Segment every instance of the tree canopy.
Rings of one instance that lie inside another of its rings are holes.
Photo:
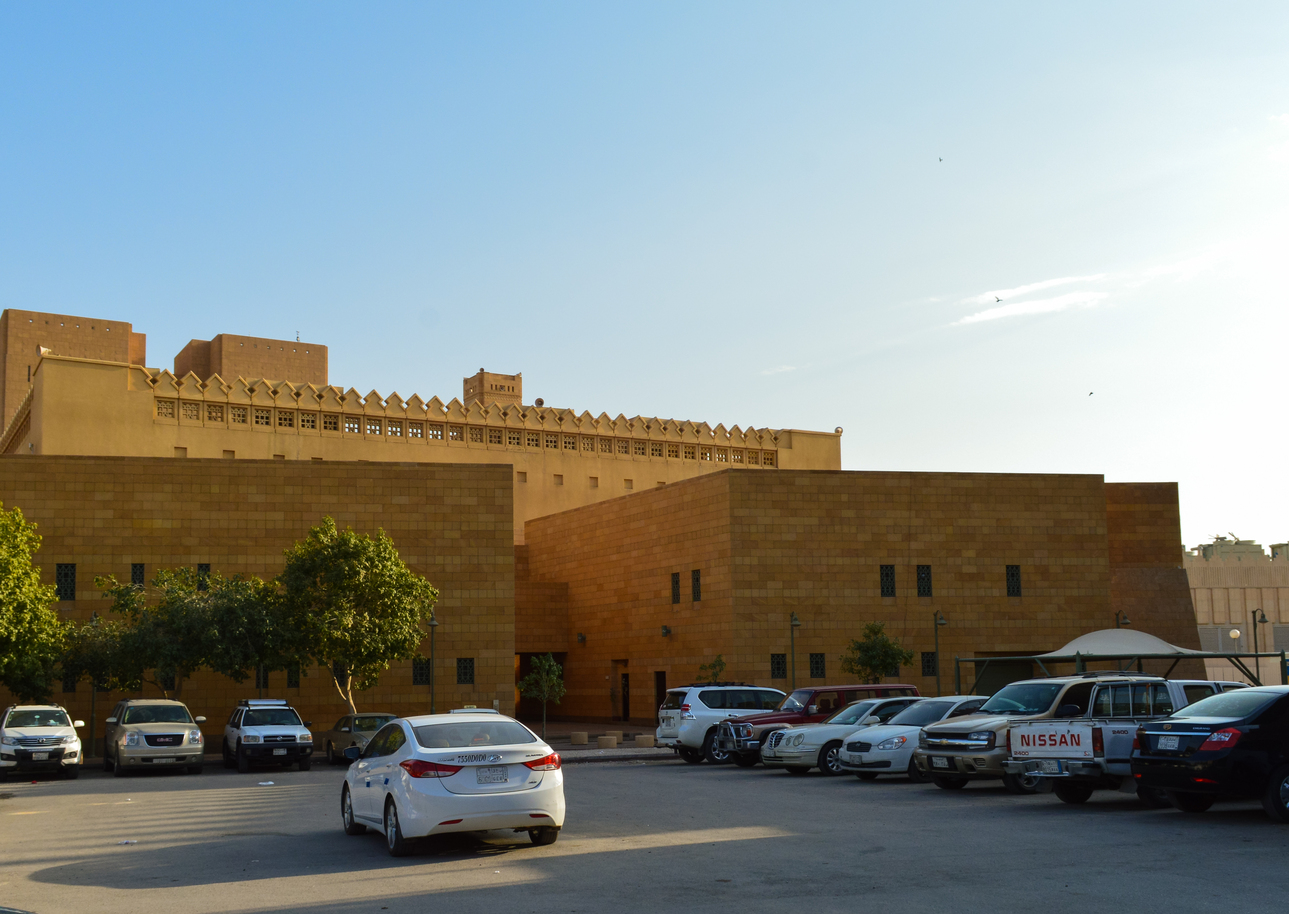
[[[704,677],[709,683],[718,683],[727,665],[723,658],[723,654],[718,654],[713,660],[705,664],[701,664],[699,668],[700,676]]]
[[[864,683],[880,683],[885,676],[898,675],[898,666],[910,663],[914,657],[913,651],[902,648],[897,640],[885,634],[885,623],[865,623],[862,638],[851,641],[848,651],[840,657],[841,668],[857,677]]]
[[[546,739],[546,725],[547,703],[552,702],[558,704],[567,691],[562,679],[562,666],[554,659],[553,654],[549,653],[544,656],[536,656],[532,658],[530,673],[519,681],[518,687],[521,695],[541,701],[543,710],[542,727],[542,738]]]
[[[311,529],[306,539],[286,550],[286,565],[278,580],[286,608],[303,635],[313,660],[330,665],[335,686],[352,711],[356,712],[353,693],[373,686],[391,661],[415,657],[425,633],[421,625],[431,617],[439,592],[424,578],[410,571],[401,559],[391,539],[380,529],[374,538],[348,530],[340,531],[332,518],[328,517]]]
[[[56,665],[65,642],[68,628],[52,606],[57,592],[53,586],[40,584],[40,570],[32,562],[41,542],[34,524],[27,522],[18,507],[5,511],[0,503],[0,680],[21,702],[47,701],[52,692]]]

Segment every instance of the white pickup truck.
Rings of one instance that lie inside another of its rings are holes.
[[[1140,722],[1169,716],[1177,709],[1219,692],[1246,686],[1236,682],[1168,680],[1129,674],[1121,678],[1103,674],[1096,684],[1085,716],[1014,722],[1008,732],[1008,758],[1003,767],[1010,774],[1048,779],[1054,793],[1064,802],[1074,804],[1084,803],[1096,789],[1120,789],[1132,783],[1130,765],[1133,740]],[[1142,800],[1152,806],[1168,805],[1162,797],[1138,791]]]

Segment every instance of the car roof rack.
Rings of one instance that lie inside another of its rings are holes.
[[[1109,677],[1131,679],[1152,679],[1163,680],[1166,678],[1157,674],[1147,674],[1134,671],[1087,671],[1082,674],[1081,678],[1085,679],[1105,677]]]
[[[458,709],[450,709],[449,714],[488,714],[501,715],[498,710],[490,708],[462,708]]]
[[[288,702],[284,699],[267,699],[257,698],[255,699],[243,699],[239,702],[239,706],[246,707],[289,707]]]
[[[752,683],[728,681],[707,682],[695,682],[687,686],[681,686],[676,688],[711,687],[746,687],[769,688],[775,687],[764,687],[756,686]]]

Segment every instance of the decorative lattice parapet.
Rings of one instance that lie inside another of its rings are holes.
[[[204,381],[191,372],[179,379],[167,370],[136,369],[139,382],[153,388],[155,422],[290,434],[362,437],[375,442],[553,450],[589,456],[623,456],[696,461],[735,466],[775,467],[782,430],[717,426],[684,420],[618,416],[528,405],[445,402],[370,391],[367,395],[333,386],[297,385],[283,381],[238,378],[227,382],[216,374]]]

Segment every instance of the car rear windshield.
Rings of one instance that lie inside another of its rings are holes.
[[[916,726],[920,727],[940,720],[952,706],[952,702],[934,701],[922,701],[911,705],[887,721],[887,725]]]
[[[661,707],[662,710],[678,710],[682,707],[686,693],[685,691],[669,691],[664,702]]]
[[[193,723],[192,719],[186,707],[179,705],[142,705],[128,708],[121,723],[126,724],[171,723]]]
[[[283,726],[302,726],[302,722],[295,710],[287,708],[285,709],[253,709],[246,712],[242,723],[242,727]]]
[[[1006,686],[993,695],[980,709],[981,713],[1028,715],[1044,713],[1049,710],[1053,701],[1062,689],[1062,684],[1034,683],[1022,684],[1018,683]]]
[[[10,713],[4,726],[12,728],[53,727],[70,727],[70,722],[65,712],[58,709],[49,710],[15,710]]]
[[[1270,693],[1252,689],[1247,689],[1217,694],[1189,705],[1173,714],[1172,718],[1212,718],[1241,719],[1256,713],[1284,693]]]
[[[373,731],[377,730],[390,721],[397,718],[393,715],[362,715],[354,718],[354,722],[353,729],[360,732]]]
[[[874,700],[856,702],[843,708],[823,722],[826,724],[849,724],[861,721],[867,716],[875,705]]]
[[[515,721],[500,720],[496,721],[460,722],[429,724],[412,728],[421,747],[429,749],[447,749],[529,744],[537,741],[537,737],[524,726]]]
[[[813,694],[813,690],[807,689],[799,689],[784,697],[776,710],[787,711],[796,711],[805,709],[807,703]]]

